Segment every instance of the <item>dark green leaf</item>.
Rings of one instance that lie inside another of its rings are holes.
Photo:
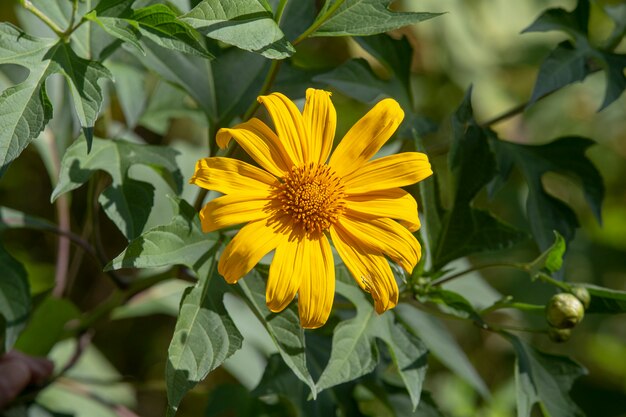
[[[386,34],[355,38],[357,42],[368,52],[374,56],[386,69],[391,74],[395,74],[402,83],[406,91],[410,92],[410,82],[411,62],[413,54],[413,50],[407,38],[403,36],[401,39],[397,40]]]
[[[275,343],[284,362],[301,381],[308,385],[314,398],[317,394],[315,384],[307,368],[306,361],[304,331],[301,326],[297,309],[295,302],[280,313],[273,313],[266,307],[265,283],[257,272],[253,271],[243,280],[238,282],[257,315],[263,317],[262,323]]]
[[[417,410],[413,411],[411,402],[407,396],[399,394],[393,394],[389,395],[388,399],[395,412],[398,417],[402,416],[413,417],[445,417],[435,403],[430,393],[426,391],[422,391],[422,396]]]
[[[542,176],[548,172],[567,173],[581,180],[585,198],[599,222],[601,218],[601,206],[604,194],[604,187],[601,175],[590,160],[585,155],[586,149],[595,143],[591,140],[579,137],[564,137],[545,145],[529,145],[517,144],[500,140],[493,140],[492,145],[496,152],[499,171],[502,180],[507,178],[514,164],[518,166],[527,181],[529,188],[529,194],[527,202],[527,214],[533,234],[538,243],[541,250],[545,250],[553,244],[553,231],[558,231],[568,243],[573,237],[578,224],[575,213],[565,204],[553,197],[547,194],[542,185]]]
[[[626,76],[624,76],[624,70],[626,67],[626,55],[621,54],[621,55],[605,52],[601,52],[601,63],[605,68],[607,82],[605,96],[602,104],[599,110],[603,109],[620,97],[626,88]]]
[[[206,58],[212,58],[212,54],[209,53],[197,37],[195,31],[188,25],[178,17],[174,10],[166,5],[162,4],[155,4],[141,9],[135,10],[131,18],[125,20],[141,32],[141,34],[152,40],[153,42],[162,47]]]
[[[295,51],[273,19],[271,13],[256,0],[204,0],[188,13],[181,17],[182,21],[186,22],[206,36],[248,51],[259,53],[270,59],[283,59],[292,55]]]
[[[450,261],[475,252],[501,250],[526,239],[526,234],[502,222],[486,211],[471,207],[471,203],[474,198],[495,175],[495,160],[488,141],[489,131],[481,127],[474,121],[471,103],[471,88],[453,118],[454,139],[449,156],[449,162],[454,178],[455,191],[452,208],[443,218],[441,233],[437,241],[433,257],[434,268],[439,268]]]
[[[112,183],[98,199],[109,216],[127,238],[133,239],[141,233],[152,208],[154,187],[150,184],[134,180],[128,176],[128,169],[136,163],[152,167],[170,186],[176,193],[182,189],[182,176],[175,161],[176,151],[171,148],[136,144],[121,140],[109,140],[94,138],[92,151],[88,155],[86,141],[81,138],[68,148],[63,158],[58,183],[52,194],[53,201],[60,195],[77,188],[88,180],[99,169],[111,174]]]
[[[175,265],[180,264],[185,265],[197,271],[205,271],[210,265],[211,253],[214,249],[217,236],[213,234],[204,234],[201,229],[200,222],[197,214],[190,205],[183,200],[177,200],[176,213],[170,224],[156,227],[146,232],[130,242],[127,248],[107,265],[106,269],[116,269],[133,267],[138,268],[150,268]]]
[[[394,323],[392,314],[377,315],[371,303],[360,289],[338,280],[336,284],[337,292],[349,299],[357,307],[357,313],[354,318],[341,322],[336,328],[333,335],[333,343],[329,362],[316,384],[319,391],[354,379],[369,373],[374,369],[379,360],[379,356],[376,339],[381,339],[387,346],[400,375],[410,395],[414,409],[419,402],[422,384],[427,366],[426,356],[427,352],[421,341],[409,333],[401,326]]]
[[[480,315],[475,310],[472,304],[462,295],[456,292],[444,289],[440,287],[436,287],[431,289],[430,293],[420,297],[420,301],[425,302],[431,302],[436,303],[441,310],[448,314],[454,315],[461,318],[468,319],[472,319],[478,323],[482,322]]]
[[[591,296],[591,302],[589,307],[586,311],[586,313],[613,314],[626,313],[626,291],[615,290],[590,284],[580,284],[586,288]]]
[[[321,25],[310,36],[361,36],[374,35],[433,18],[440,15],[440,13],[395,12],[388,9],[392,1],[388,0],[327,0],[316,21],[322,21]]]
[[[454,338],[440,320],[413,307],[408,304],[403,303],[396,306],[396,312],[404,324],[417,336],[422,340],[429,350],[437,359],[469,384],[486,399],[490,397],[489,391],[486,385]]]
[[[4,345],[0,347],[0,351],[9,351],[13,346],[18,336],[26,324],[29,316],[31,305],[31,301],[28,281],[26,272],[23,266],[7,252],[0,243],[0,267],[2,271],[2,276],[0,280],[0,316],[2,316],[4,324],[2,333],[3,333]]]
[[[517,411],[519,417],[529,417],[534,404],[539,403],[544,410],[545,417],[583,417],[584,413],[580,409],[568,395],[575,379],[586,374],[586,370],[574,361],[566,357],[548,354],[538,351],[513,335],[504,333],[503,335],[513,344],[517,357],[515,371],[515,377],[517,389]]]
[[[542,32],[556,30],[564,31],[574,38],[586,43],[586,38],[588,31],[588,25],[590,9],[590,4],[588,0],[578,0],[576,8],[573,11],[569,12],[561,8],[554,8],[544,11],[532,24],[522,31],[522,33],[531,32]]]
[[[65,327],[68,321],[79,318],[80,312],[78,308],[70,301],[49,296],[45,300],[41,302],[33,312],[31,319],[17,341],[15,347],[22,352],[34,356],[46,356],[52,348],[63,336],[65,332]]]

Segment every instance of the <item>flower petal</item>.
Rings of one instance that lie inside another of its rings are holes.
[[[371,294],[375,302],[375,309],[380,314],[389,309],[395,307],[398,301],[399,291],[394,277],[390,267],[386,259],[379,253],[364,249],[352,236],[338,227],[331,227],[329,230],[334,245],[338,253],[360,287]]]
[[[304,123],[308,130],[309,145],[308,146],[310,160],[306,162],[316,162],[322,164],[327,160],[332,147],[335,134],[337,119],[336,111],[332,102],[330,99],[331,93],[326,91],[309,88],[306,92],[306,100],[303,113]]]
[[[266,288],[266,303],[271,312],[278,312],[283,310],[292,301],[300,287],[302,275],[306,273],[309,263],[302,252],[302,244],[300,239],[288,239],[280,244],[277,248],[270,267]]]
[[[348,176],[344,178],[346,191],[351,194],[356,194],[405,186],[413,184],[426,178],[432,174],[431,166],[426,155],[422,153],[414,152],[406,152],[375,159],[365,164],[357,170],[353,172]]]
[[[225,148],[232,138],[264,169],[278,177],[284,176],[291,168],[294,165],[277,136],[265,123],[256,118],[254,118],[246,122],[238,125],[233,128],[222,128],[217,133],[216,139],[217,143],[220,148]]]
[[[321,327],[327,320],[331,311],[334,299],[335,285],[335,272],[332,251],[327,238],[323,234],[315,239],[304,238],[302,241],[303,245],[299,252],[305,261],[306,268],[303,270],[298,299],[299,313],[302,327],[311,329]]]
[[[266,198],[258,198],[257,196],[237,193],[216,198],[205,205],[200,211],[200,218],[203,232],[208,233],[222,228],[259,220],[269,217],[271,210],[272,201]]]
[[[407,192],[399,188],[393,188],[388,190],[373,191],[368,193],[352,195],[347,195],[344,200],[347,213],[363,218],[391,218],[399,220],[401,224],[413,232],[420,228],[420,221],[418,215],[418,208],[415,199]]]
[[[351,236],[353,240],[358,241],[361,247],[374,252],[386,255],[402,267],[410,274],[421,257],[421,248],[419,243],[412,233],[402,226],[393,220],[385,218],[381,219],[361,221],[359,219],[344,215],[339,221],[337,227]]]
[[[378,103],[348,131],[331,156],[329,163],[335,170],[339,176],[344,176],[358,169],[376,153],[392,135],[403,120],[404,112],[396,101],[392,99],[384,99]]]
[[[264,105],[273,120],[275,129],[278,136],[291,160],[298,166],[303,165],[306,160],[308,139],[307,131],[303,121],[302,115],[294,103],[281,93],[273,93],[269,95],[258,97],[258,101]]]
[[[284,224],[273,219],[262,220],[249,223],[240,230],[226,247],[220,257],[218,265],[218,271],[230,284],[235,283],[244,276],[259,262],[261,258],[274,249],[281,243],[287,239],[288,233],[285,229]]]
[[[217,191],[225,194],[236,193],[248,193],[252,192],[256,194],[268,195],[272,186],[277,182],[276,178],[267,172],[245,162],[230,158],[216,157],[204,158],[197,161],[194,174],[189,182],[204,188]]]

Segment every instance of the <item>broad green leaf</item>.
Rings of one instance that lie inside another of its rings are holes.
[[[478,392],[486,399],[490,398],[489,391],[485,383],[480,376],[454,338],[442,323],[435,317],[425,313],[407,304],[403,303],[396,306],[396,312],[400,319],[408,328],[413,333],[420,338],[429,350],[430,353],[434,356],[449,369],[471,385]]]
[[[204,0],[188,13],[182,16],[180,20],[187,23],[209,38],[215,39],[248,51],[259,53],[270,59],[283,59],[292,55],[295,51],[274,20],[272,14],[256,0]]]
[[[580,284],[586,288],[591,296],[591,302],[589,307],[585,313],[615,314],[624,313],[626,312],[626,291],[615,290],[590,284]]]
[[[0,351],[4,352],[11,350],[18,336],[26,324],[29,316],[31,305],[29,286],[25,269],[22,265],[7,252],[0,243],[0,265],[2,272],[2,277],[0,280],[0,317],[2,317],[4,322],[3,329],[0,334],[3,334],[4,344],[0,347]]]
[[[174,416],[180,402],[186,393],[207,376],[209,372],[221,365],[225,360],[241,347],[242,337],[226,310],[223,303],[223,297],[226,290],[226,284],[216,271],[216,263],[214,259],[206,274],[199,274],[199,280],[195,287],[186,290],[180,307],[180,311],[168,352],[168,359],[165,374],[168,402],[168,416]]]
[[[162,314],[175,317],[178,315],[180,303],[184,292],[190,285],[190,282],[177,279],[171,279],[152,286],[133,297],[129,301],[113,310],[111,317],[114,319],[123,319],[148,316],[158,314]]]
[[[502,334],[511,342],[515,350],[517,357],[515,369],[515,377],[517,389],[517,407],[518,417],[530,417],[533,405],[539,403],[545,417],[584,417],[584,413],[569,396],[569,392],[576,378],[586,374],[586,370],[574,361],[566,357],[548,354],[538,351],[515,336],[507,333]]]
[[[411,398],[414,409],[418,405],[423,381],[427,365],[427,351],[421,341],[406,331],[402,326],[395,323],[392,314],[377,315],[371,303],[360,289],[338,280],[336,285],[337,292],[350,300],[357,308],[356,317],[343,321],[335,328],[330,359],[317,383],[318,391],[352,380],[367,374],[373,370],[379,361],[379,355],[376,339],[380,339],[385,343]]]
[[[546,269],[548,272],[553,273],[561,269],[563,263],[563,259],[566,249],[566,244],[564,239],[558,232],[554,231],[554,237],[555,235],[554,243],[533,261],[529,265],[529,274],[533,277],[543,269]]]
[[[440,13],[394,12],[389,9],[392,0],[327,0],[316,21],[321,23],[311,36],[364,36],[378,34],[433,18],[440,15]]]
[[[295,39],[302,33],[304,29],[310,26],[316,18],[317,10],[316,2],[302,1],[286,1],[280,22],[280,27],[287,39]],[[277,10],[278,5],[281,0],[269,0],[273,10]]]
[[[263,318],[261,322],[276,345],[284,362],[301,381],[308,385],[314,398],[316,397],[316,387],[307,367],[306,362],[304,331],[301,326],[297,309],[295,302],[280,313],[273,313],[266,307],[265,284],[258,272],[254,271],[238,282],[256,314]]]
[[[128,239],[133,239],[141,233],[152,208],[153,194],[154,187],[150,184],[129,178],[129,168],[136,163],[151,167],[159,174],[177,194],[182,189],[182,176],[175,161],[176,151],[170,148],[151,145],[142,145],[120,140],[94,138],[92,152],[87,154],[87,143],[81,138],[68,148],[63,158],[58,183],[51,196],[52,201],[62,194],[77,188],[88,180],[98,170],[106,171],[112,177],[112,184],[104,190],[99,199],[106,213]]]
[[[143,54],[146,54],[140,43],[137,33],[133,31],[125,20],[114,17],[98,16],[94,10],[83,17],[99,25],[107,33],[112,36],[130,44]]]
[[[545,250],[553,244],[553,231],[558,231],[568,243],[573,238],[578,222],[575,214],[569,207],[559,200],[547,194],[542,185],[542,176],[548,172],[566,173],[580,180],[586,200],[599,222],[601,218],[601,206],[604,195],[604,187],[601,175],[590,160],[586,157],[585,151],[595,143],[589,139],[578,137],[564,137],[544,145],[525,145],[494,139],[491,143],[497,155],[498,173],[502,182],[507,179],[513,166],[517,166],[525,178],[529,188],[529,193],[526,205],[528,218],[534,236],[538,243],[541,250]]]
[[[183,200],[177,200],[176,212],[170,224],[156,227],[147,231],[140,236],[130,241],[129,246],[106,266],[106,269],[135,268],[151,268],[181,264],[198,271],[205,273],[209,266],[210,254],[215,248],[217,236],[213,234],[204,234],[201,229],[200,222],[197,214],[190,205]]]
[[[71,302],[67,300],[49,296],[41,302],[33,312],[30,321],[18,339],[15,346],[19,350],[24,353],[34,356],[46,356],[56,343],[60,341],[65,332],[65,325],[71,320],[79,318],[80,314],[80,310]]]
[[[208,52],[193,29],[178,17],[174,10],[166,5],[162,4],[155,4],[147,7],[135,10],[131,18],[125,20],[137,29],[145,36],[160,46],[165,48],[183,52],[205,58],[212,58],[212,54]]]
[[[445,215],[442,222],[442,227],[433,256],[433,268],[439,268],[450,261],[476,252],[500,250],[526,239],[526,234],[504,223],[486,211],[474,208],[470,205],[473,199],[495,175],[495,159],[488,142],[488,131],[479,126],[473,118],[473,111],[471,105],[471,88],[454,116],[453,120],[454,138],[449,156],[449,164],[454,177],[454,196],[452,208]]]

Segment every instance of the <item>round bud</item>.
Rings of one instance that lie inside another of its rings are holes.
[[[565,342],[570,339],[571,333],[571,329],[564,329],[550,328],[548,335],[551,340],[556,343],[561,343]]]
[[[570,290],[571,293],[578,298],[583,305],[586,310],[589,306],[591,299],[591,297],[588,291],[585,287],[579,286],[572,286]]]
[[[553,296],[548,303],[546,307],[546,319],[551,326],[558,329],[566,329],[571,328],[578,324],[584,317],[584,307],[580,300],[572,294],[566,293],[561,293]]]

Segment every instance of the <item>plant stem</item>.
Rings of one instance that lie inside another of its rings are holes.
[[[570,291],[571,289],[570,285],[564,282],[553,279],[551,276],[543,272],[539,272],[536,276],[536,278],[544,282],[555,286],[565,291]]]
[[[524,271],[528,270],[526,264],[514,263],[494,263],[488,264],[475,266],[446,277],[442,277],[434,281],[429,285],[433,286],[437,286],[455,279],[467,274],[477,271],[485,269],[494,268],[512,268],[519,269]]]
[[[278,25],[280,24],[283,14],[286,5],[288,1],[289,0],[280,0],[280,1],[277,7],[275,15],[275,20]]]
[[[267,75],[263,84],[258,94],[259,96],[264,95],[268,93],[275,80],[282,61],[278,60],[273,60]],[[256,99],[245,112],[242,119],[245,121],[249,120],[254,114],[258,108],[260,104]]]
[[[292,42],[294,46],[310,36],[313,33],[324,23],[329,19],[344,2],[344,0],[337,0],[325,13],[314,21],[309,28],[308,28],[299,36]]]
[[[72,30],[76,16],[78,5],[78,0],[72,0],[72,10],[70,20],[67,28],[65,32],[66,37],[68,33],[68,32]]]
[[[501,303],[496,303],[480,311],[481,315],[484,315],[497,310],[504,309],[515,309],[523,311],[534,312],[542,312],[545,310],[545,306],[541,305],[537,305],[517,302]]]
[[[56,34],[60,37],[64,37],[64,31],[60,28],[47,16],[37,8],[28,0],[20,0],[20,4],[27,10],[36,16],[52,30]]]

